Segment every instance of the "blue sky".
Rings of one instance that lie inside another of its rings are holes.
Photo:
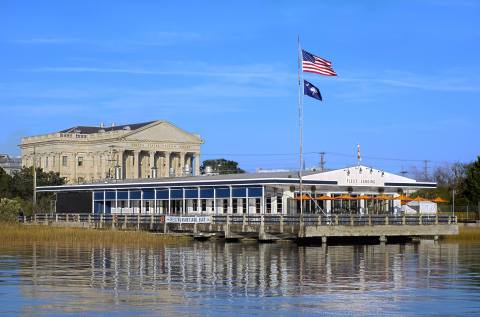
[[[318,152],[326,151],[327,167],[335,168],[355,163],[356,144],[360,142],[365,164],[395,172],[421,164],[420,160],[431,160],[430,166],[456,161],[470,161],[480,154],[480,1],[459,0],[399,1],[37,1],[0,0],[0,112],[1,116],[0,151],[18,155],[20,136],[48,133],[76,125],[120,124],[161,119],[170,121],[187,130],[201,134],[204,139],[203,158],[223,157],[239,161],[243,168],[252,171],[258,168],[298,168],[297,57],[297,34],[304,48],[333,62],[339,78],[305,75],[306,79],[318,86],[324,98],[323,103],[305,97],[305,129],[304,148],[307,167],[318,164]]]

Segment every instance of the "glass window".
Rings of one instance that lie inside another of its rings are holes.
[[[223,213],[227,213],[228,211],[228,199],[223,199]]]
[[[62,156],[62,166],[65,166],[65,168],[68,164],[68,156]]]
[[[272,209],[271,211],[272,200],[271,197],[266,197],[266,213],[271,213]]]
[[[77,163],[79,167],[82,167],[83,165],[83,157],[79,156],[81,157],[78,157],[78,161],[77,162],[79,163]]]
[[[277,213],[282,213],[282,197],[277,197]]]
[[[238,199],[236,198],[235,197],[232,201],[232,211],[233,213],[237,213],[238,211]]]

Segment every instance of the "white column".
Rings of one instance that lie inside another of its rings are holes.
[[[195,166],[193,171],[193,175],[200,175],[200,153],[195,153],[194,156],[194,164]]]
[[[265,186],[262,186],[262,194],[261,199],[260,214],[265,214]]]
[[[139,156],[140,152],[138,150],[134,150],[133,153],[133,165],[132,163],[133,170],[132,177],[138,180],[140,171],[139,172],[140,167],[139,160]]]
[[[157,212],[157,201],[156,194],[157,192],[155,188],[154,191],[154,209],[153,213],[156,214]]]
[[[246,188],[246,203],[244,207],[246,208],[246,214],[249,214],[249,191],[247,186]]]
[[[75,184],[77,181],[77,153],[74,152],[72,156],[73,157],[72,164],[73,162],[73,167],[70,169],[73,170],[73,175],[72,179]]]
[[[198,187],[197,190],[197,212],[200,213],[202,212],[201,205],[200,189],[200,187]]]
[[[216,189],[217,188],[213,187],[213,207],[214,211],[213,209],[215,215],[217,214],[217,210],[216,205],[217,204],[216,199]]]
[[[127,190],[127,207],[129,212],[133,213],[131,206],[130,195],[130,190]]]
[[[165,152],[165,164],[163,173],[164,173],[163,177],[169,177],[170,175],[170,160],[171,152]]]
[[[185,188],[182,188],[182,214],[186,214],[187,213],[186,211],[186,207],[185,192]]]
[[[157,172],[158,172],[156,168],[155,161],[155,151],[150,151],[149,154],[149,160],[150,164],[149,169],[149,174],[151,178],[156,178]]]
[[[168,214],[170,214],[171,210],[171,189],[169,186],[168,191]]]
[[[177,174],[180,176],[184,176],[185,174],[185,154],[184,152],[180,152],[180,173]]]
[[[116,188],[115,193],[115,211],[117,214],[118,210],[118,191]]]
[[[232,214],[233,214],[233,205],[232,190],[232,186],[229,186],[229,204],[227,213]],[[238,209],[238,206],[237,207]]]
[[[326,213],[329,214],[331,213],[332,205],[332,201],[330,200],[326,200],[325,203],[326,203],[325,205]],[[331,197],[331,193],[326,193],[326,196]]]

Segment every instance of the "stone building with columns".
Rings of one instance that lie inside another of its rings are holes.
[[[36,166],[44,170],[57,172],[70,183],[80,183],[111,179],[138,179],[189,176],[199,175],[200,165],[200,147],[203,141],[199,135],[187,132],[167,121],[158,120],[147,122],[114,126],[77,126],[54,133],[36,136],[24,137],[20,145],[23,166],[30,167],[36,162]]]

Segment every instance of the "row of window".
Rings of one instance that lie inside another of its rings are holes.
[[[201,188],[172,188],[169,190],[165,188],[157,189],[134,190],[105,191],[106,192],[100,191],[94,192],[94,200],[98,201],[109,200],[138,200],[169,199],[196,199],[200,198],[209,199],[217,198],[217,199],[233,197],[234,198],[242,198],[246,197],[253,198],[262,196],[262,187],[231,187],[231,191],[229,187],[203,187]]]
[[[50,162],[53,168],[55,165],[55,156],[53,156],[50,161],[49,157],[45,157],[45,167],[49,167]],[[68,165],[68,156],[62,156],[61,159],[61,163],[63,167],[67,167]],[[83,157],[78,157],[77,160],[77,165],[79,166],[83,166]]]
[[[245,198],[232,199],[232,214],[243,213],[247,213],[247,199]],[[272,202],[275,198],[277,202],[274,210],[278,213],[282,213],[282,197],[266,197],[266,213],[272,213]],[[250,199],[250,203],[248,203],[250,211],[254,210],[255,213],[261,213],[261,198],[254,198]],[[118,208],[122,209],[127,208],[140,208],[140,201],[130,201],[130,207],[128,201],[122,200],[118,202]],[[213,200],[206,200],[204,199],[200,201],[200,211],[203,212],[211,211],[214,207]],[[183,206],[182,201],[170,201],[170,211],[179,213],[183,211]],[[227,213],[229,205],[228,199],[222,199],[217,201],[217,208],[221,207],[223,213]],[[162,200],[157,201],[157,209],[163,212],[168,210],[168,201]],[[154,202],[150,201],[145,201],[144,204],[145,212],[150,212],[154,207]],[[191,205],[186,207],[193,211],[197,211],[199,206],[198,200],[193,200]]]

